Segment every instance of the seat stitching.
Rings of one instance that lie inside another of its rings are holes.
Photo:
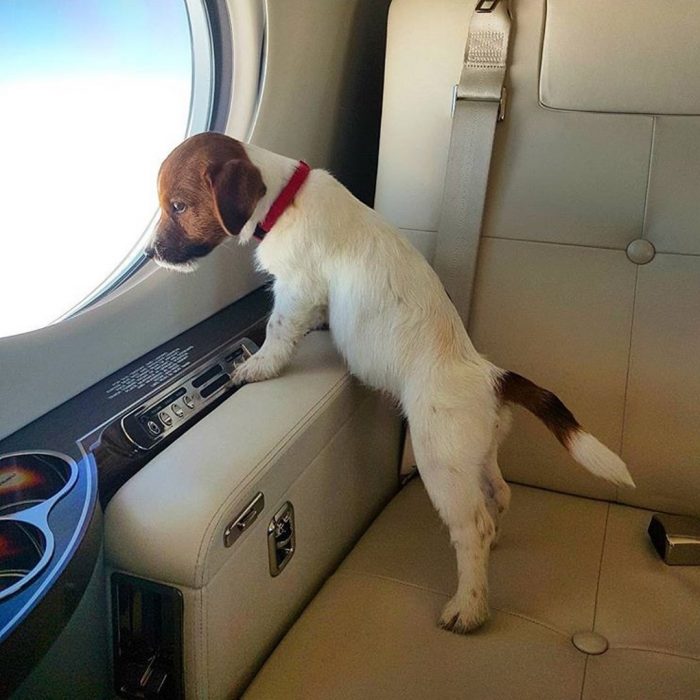
[[[603,537],[601,547],[601,552],[599,560],[599,568],[595,592],[592,629],[595,630],[598,602],[605,550],[607,539],[610,512],[612,504],[608,503],[607,505],[605,519]],[[587,675],[588,655],[586,655],[586,662],[584,666],[580,698],[583,700]]]
[[[628,421],[628,397],[631,380],[632,353],[634,337],[637,304],[639,293],[639,278],[640,266],[636,265],[635,278],[630,317],[629,340],[627,351],[625,385],[624,384],[623,407],[618,454],[622,455],[625,439],[625,433]],[[654,163],[654,157],[657,138],[657,116],[652,116],[651,129],[649,148],[649,155],[647,165],[647,173],[640,238],[645,239],[648,233],[649,218],[650,195],[652,184],[652,175]],[[619,485],[616,489],[615,501],[620,502],[620,488]]]
[[[584,696],[585,684],[587,672],[588,660],[590,655],[585,653],[584,669],[583,667],[582,678],[580,696],[580,700],[583,700]]]
[[[610,498],[599,496],[593,496],[559,490],[544,486],[535,486],[530,483],[523,482],[514,480],[510,478],[506,480],[511,486],[514,485],[530,491],[545,492],[543,493],[552,494],[566,498],[571,498],[603,505],[610,503],[617,505],[625,505],[640,510],[649,510],[641,506],[629,506],[629,504],[623,504]],[[657,511],[648,511],[652,513]]]
[[[649,653],[653,653],[675,657],[700,662],[700,656],[690,654],[686,654],[650,647],[626,645],[613,645],[611,644],[609,648],[612,650],[628,650]]]
[[[521,613],[501,608],[493,607],[492,609],[498,612],[519,618],[542,627],[568,640],[570,639],[570,634],[564,632],[548,624]]]
[[[436,589],[380,574],[356,571],[338,570],[333,576],[360,577],[373,578],[401,585],[402,586],[438,595],[446,599],[450,598],[449,594],[443,592]],[[502,608],[492,607],[492,610],[508,615],[522,619],[542,627],[569,640],[570,635],[552,626],[521,613]]]
[[[595,630],[598,603],[604,556],[607,539],[610,511],[612,503],[608,503],[606,511],[603,537],[601,547],[601,552],[599,562],[599,568],[595,592],[593,616],[592,629]]]
[[[399,584],[403,586],[420,590],[437,595],[449,599],[450,595],[442,591],[429,587],[395,578],[387,575],[373,573],[355,570],[337,570],[334,575],[374,578]]]

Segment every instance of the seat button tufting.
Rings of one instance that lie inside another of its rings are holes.
[[[631,241],[626,248],[626,253],[629,260],[638,265],[643,265],[649,263],[654,259],[656,252],[652,242],[642,238]]]
[[[599,655],[605,653],[609,646],[607,639],[598,633],[591,631],[581,631],[576,633],[572,637],[572,643],[581,652],[592,655]]]

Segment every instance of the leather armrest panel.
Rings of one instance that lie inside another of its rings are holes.
[[[109,566],[143,577],[200,589],[216,574],[233,550],[224,548],[223,530],[259,491],[264,491],[266,506],[264,517],[367,394],[366,390],[353,381],[333,347],[328,333],[314,332],[305,338],[293,363],[279,378],[244,387],[150,462],[117,492],[106,511],[106,549]],[[245,532],[236,544],[246,538]]]

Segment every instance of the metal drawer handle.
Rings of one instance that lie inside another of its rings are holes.
[[[264,507],[264,495],[260,492],[254,498],[238,516],[231,521],[224,531],[224,544],[227,548],[233,545],[240,535],[253,524]]]

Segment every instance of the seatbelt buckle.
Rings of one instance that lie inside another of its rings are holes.
[[[479,0],[475,8],[475,13],[482,14],[489,14],[495,11],[501,0]],[[506,4],[506,11],[509,17],[511,17],[511,8],[508,0],[503,0]]]
[[[497,122],[501,122],[505,120],[506,115],[507,95],[507,91],[505,85],[501,89],[497,119]],[[452,89],[451,104],[451,109],[450,114],[453,119],[457,101],[463,99],[470,99],[467,97],[463,97],[459,96],[459,85],[455,84]]]
[[[476,6],[475,11],[477,13],[489,13],[493,12],[496,8],[500,1],[501,0],[479,0]]]
[[[507,97],[507,91],[505,86],[503,86],[501,92],[501,97],[499,101],[499,106],[498,113],[497,122],[501,122],[505,120],[506,115]]]

